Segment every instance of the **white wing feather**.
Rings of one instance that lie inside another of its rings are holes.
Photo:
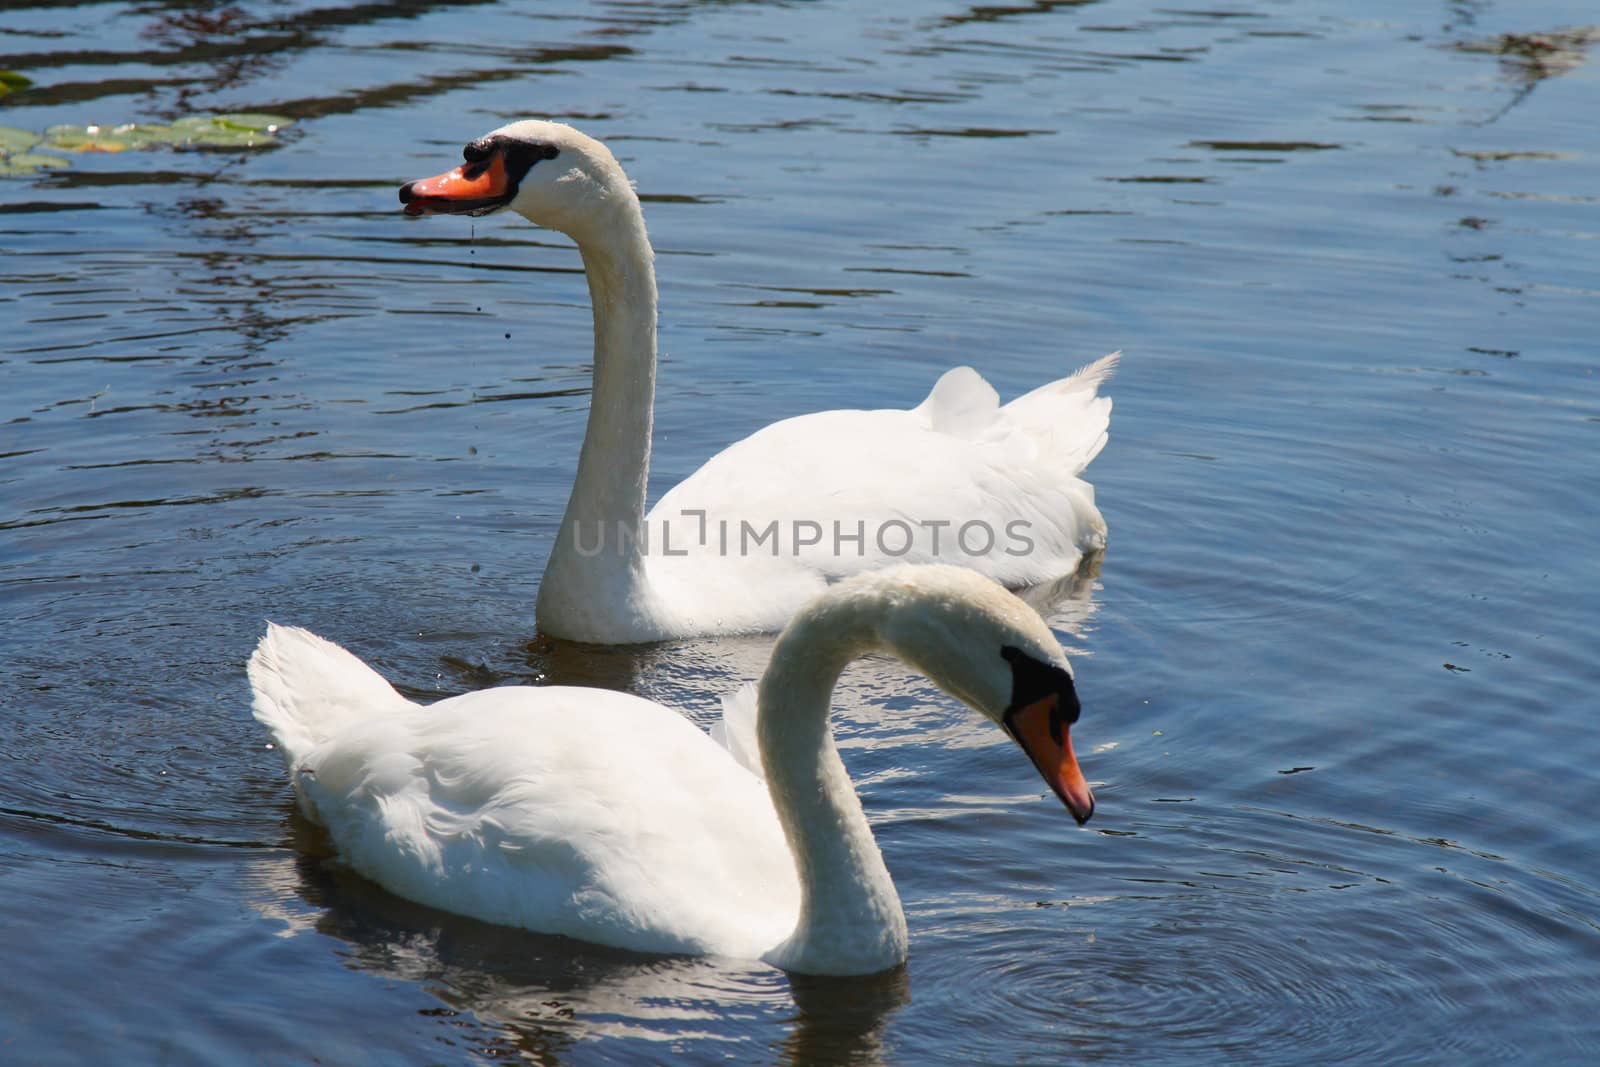
[[[962,564],[1015,589],[1070,575],[1085,553],[1105,546],[1105,525],[1082,471],[1106,443],[1112,401],[1096,393],[1119,359],[1114,354],[1001,406],[994,389],[969,367],[946,372],[923,402],[910,410],[837,410],[782,420],[727,448],[663,496],[648,516],[655,545],[672,544],[675,555],[656,553],[644,561],[659,610],[672,614],[668,631],[703,632],[774,629],[823,586],[848,575],[898,562]]]
[[[743,767],[762,780],[765,776],[756,733],[758,710],[758,686],[751,682],[722,697],[722,717],[710,728],[710,736],[728,752]]]
[[[470,693],[423,707],[405,700],[353,655],[305,631],[273,626],[250,663],[256,715],[278,738],[306,812],[326,827],[342,858],[358,871],[408,899],[489,921],[650,951],[696,951],[758,957],[793,931],[799,908],[799,886],[793,860],[764,782],[685,718],[665,707],[628,694],[566,687],[506,687]]]

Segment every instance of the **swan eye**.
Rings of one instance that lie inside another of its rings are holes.
[[[1044,663],[1015,647],[1007,646],[1001,649],[1001,656],[1011,665],[1013,681],[1011,703],[1008,711],[1030,706],[1052,696],[1057,697],[1050,711],[1050,734],[1059,744],[1062,729],[1077,722],[1081,713],[1081,707],[1071,675],[1059,666]]]
[[[519,180],[540,161],[555,158],[560,154],[559,149],[547,143],[522,141],[508,141],[504,147],[508,171],[514,174]]]
[[[1066,721],[1059,698],[1053,704],[1049,716],[1049,732],[1056,745],[1064,745],[1063,736],[1064,726],[1069,725]]]

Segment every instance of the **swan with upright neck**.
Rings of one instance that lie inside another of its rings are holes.
[[[1074,757],[1069,731],[1080,713],[1072,673],[1060,646],[1036,613],[998,585],[964,568],[904,565],[846,579],[800,610],[778,639],[757,691],[756,756],[744,764],[676,711],[628,694],[588,688],[511,686],[471,692],[424,707],[407,700],[354,655],[306,631],[271,625],[249,662],[254,715],[272,733],[305,814],[325,827],[342,859],[399,896],[478,919],[637,950],[761,959],[791,971],[863,975],[895,966],[907,957],[907,928],[899,897],[833,740],[827,713],[837,677],[853,659],[873,651],[889,651],[1004,728],[1080,824],[1091,816],[1095,801]]]
[[[1097,391],[1116,363],[1116,353],[1000,406],[995,390],[968,366],[948,371],[919,405],[908,410],[836,410],[783,419],[726,448],[646,510],[656,363],[657,294],[652,251],[637,194],[606,146],[564,124],[529,119],[502,127],[466,145],[462,166],[399,189],[405,213],[484,215],[507,209],[573,238],[583,258],[594,316],[594,363],[590,413],[569,501],[538,592],[538,628],[551,636],[602,643],[631,643],[706,634],[774,631],[831,581],[898,562],[945,562],[969,567],[1014,589],[1070,576],[1086,553],[1104,548],[1106,527],[1082,472],[1105,444],[1112,402]]]

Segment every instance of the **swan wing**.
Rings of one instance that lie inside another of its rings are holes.
[[[745,769],[764,780],[765,774],[761,759],[756,729],[758,710],[758,686],[752,682],[722,696],[722,715],[710,730],[710,736],[720,745]]]
[[[309,814],[326,827],[343,861],[399,896],[479,919],[646,951],[720,952],[755,958],[789,934],[798,916],[799,888],[793,860],[764,784],[684,717],[668,708],[624,693],[564,687],[507,687],[474,692],[422,707],[370,687],[367,715],[343,714],[291,762],[291,776]],[[306,692],[325,674],[328,643],[269,633],[270,652],[251,668],[259,704],[272,702],[260,686]]]
[[[656,551],[645,561],[659,604],[680,614],[674,628],[688,630],[770,629],[830,581],[892,563],[956,563],[1018,588],[1071,574],[1085,552],[1104,546],[1106,530],[1090,484],[1079,475],[1105,443],[1112,401],[1096,391],[1117,360],[1114,355],[1001,406],[992,387],[968,367],[946,372],[923,402],[910,410],[839,410],[800,416],[776,423],[727,448],[662,497],[648,517]]]
[[[998,392],[972,367],[962,366],[946,372],[937,382],[927,398],[911,411],[933,430],[960,438],[974,439],[994,425],[1000,409]]]

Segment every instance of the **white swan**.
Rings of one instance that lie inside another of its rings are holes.
[[[503,687],[468,693],[425,707],[406,700],[354,655],[306,631],[271,625],[248,664],[256,718],[272,731],[305,814],[325,826],[344,861],[400,896],[478,919],[643,951],[723,955],[762,960],[803,973],[868,974],[904,962],[908,936],[900,902],[826,721],[835,680],[850,661],[871,650],[890,650],[1007,730],[1080,823],[1092,815],[1094,800],[1074,758],[1069,731],[1079,712],[1070,666],[1038,614],[988,579],[953,566],[903,566],[843,580],[800,611],[778,639],[759,688],[756,732],[759,776],[674,710],[622,692],[572,687]]]
[[[655,371],[657,296],[651,249],[637,195],[608,148],[567,125],[522,120],[467,144],[462,167],[401,187],[406,214],[486,214],[505,208],[573,237],[583,257],[593,306],[595,346],[590,414],[571,496],[538,593],[537,622],[551,636],[603,643],[630,643],[702,634],[772,631],[831,580],[896,562],[946,562],[968,566],[1015,589],[1071,574],[1085,552],[1105,546],[1105,525],[1081,472],[1106,442],[1111,402],[1096,392],[1115,364],[1115,353],[1000,407],[996,392],[970,367],[946,372],[923,402],[910,410],[838,410],[782,420],[729,447],[664,496],[645,519]]]

